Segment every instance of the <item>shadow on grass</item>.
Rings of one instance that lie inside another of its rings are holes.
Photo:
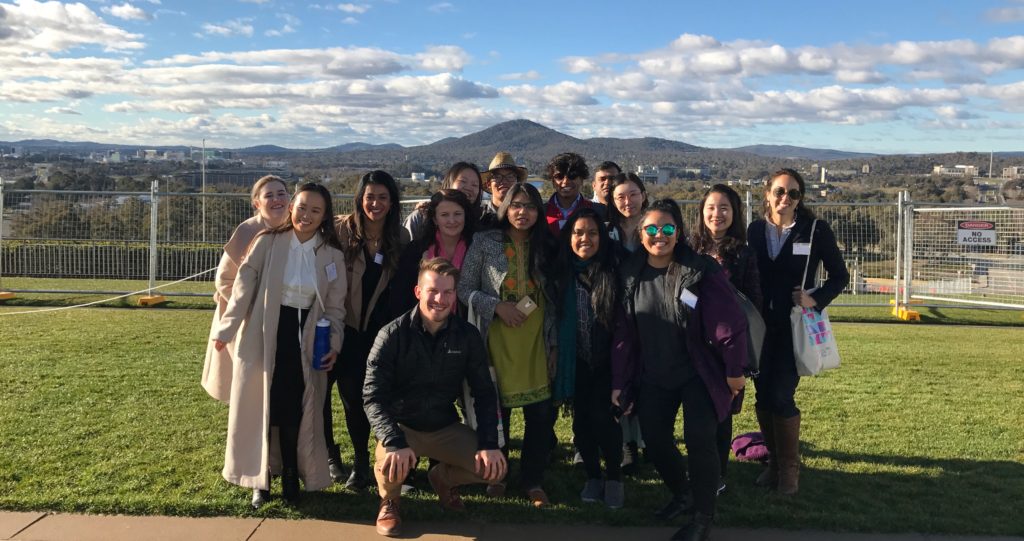
[[[728,489],[720,498],[716,522],[722,526],[734,527],[867,532],[1024,535],[1024,521],[1018,507],[1024,496],[1024,463],[844,453],[805,445],[799,496],[790,499],[752,486],[762,467],[758,464],[730,462],[728,473]],[[637,476],[626,479],[626,508],[612,511],[599,504],[583,504],[577,496],[585,477],[581,467],[571,465],[570,449],[563,445],[548,470],[545,485],[554,505],[548,510],[532,509],[517,486],[518,460],[513,460],[507,497],[498,500],[485,497],[482,486],[463,487],[462,493],[469,512],[461,516],[445,515],[439,508],[422,469],[418,472],[418,493],[403,499],[402,518],[412,522],[456,521],[470,529],[477,523],[537,523],[621,526],[672,526],[684,523],[684,518],[670,524],[654,521],[650,514],[669,498],[651,464],[643,464]],[[379,500],[374,489],[358,494],[334,487],[328,492],[305,495],[298,508],[292,509],[276,503],[257,515],[278,516],[373,524]],[[452,534],[466,534],[458,525]]]

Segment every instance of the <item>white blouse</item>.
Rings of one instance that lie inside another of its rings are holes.
[[[322,241],[319,232],[305,242],[300,242],[292,230],[289,254],[285,268],[281,304],[287,306],[299,309],[309,309],[316,298],[316,283],[315,254],[314,249]]]

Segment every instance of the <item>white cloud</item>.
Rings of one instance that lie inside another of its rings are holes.
[[[16,4],[0,4],[4,14],[0,22],[0,59],[26,54],[65,52],[82,46],[97,45],[108,51],[124,51],[144,48],[141,35],[128,32],[106,22],[87,6],[81,3],[65,4],[58,2],[39,2],[35,0],[17,0]]]
[[[440,2],[431,5],[427,9],[432,12],[437,13],[441,13],[455,11],[455,5],[449,2]]]
[[[505,80],[519,80],[523,81],[536,80],[541,78],[541,74],[535,70],[530,70],[526,72],[514,72],[500,75],[498,79]]]
[[[298,27],[301,26],[301,20],[291,14],[285,13],[278,13],[277,18],[284,20],[284,24],[281,28],[275,29],[270,29],[264,32],[264,35],[271,37],[278,37],[296,32]]]
[[[989,9],[985,13],[985,18],[991,22],[1004,23],[1024,22],[1024,7],[1020,6],[1014,6],[1012,7],[1006,7]]]
[[[354,18],[356,17],[346,17],[341,21],[343,24],[352,25],[358,24],[358,19]]]
[[[425,52],[416,55],[422,69],[430,71],[449,71],[460,72],[470,62],[471,58],[461,47],[447,45],[449,46],[429,46]]]
[[[254,29],[251,23],[251,19],[244,18],[240,18],[218,23],[204,23],[201,28],[203,34],[224,37],[238,36],[239,35],[249,37],[253,35]]]
[[[152,17],[147,11],[128,3],[116,5],[110,7],[104,6],[101,10],[118,18],[126,20],[148,20]]]
[[[370,5],[366,4],[342,3],[337,6],[338,9],[346,13],[355,14],[363,14],[367,12],[371,7]]]
[[[49,114],[58,114],[77,115],[81,115],[81,113],[69,107],[53,107],[46,110],[45,112]]]

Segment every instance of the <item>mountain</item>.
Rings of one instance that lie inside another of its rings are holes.
[[[268,145],[260,145],[238,149],[233,152],[244,154],[274,154],[295,152],[293,150],[275,145]]]
[[[839,150],[809,148],[786,145],[751,145],[732,149],[722,149],[749,153],[764,157],[786,159],[802,159],[820,161],[866,158],[870,158],[878,156],[877,154],[837,151]]]
[[[346,152],[360,150],[365,150],[380,149],[384,150],[389,149],[398,149],[405,148],[400,145],[395,143],[379,144],[373,144],[361,142],[354,142],[321,149],[319,151],[326,152]]]

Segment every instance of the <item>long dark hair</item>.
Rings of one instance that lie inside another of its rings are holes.
[[[674,223],[677,229],[677,241],[673,251],[673,258],[677,259],[684,255],[687,251],[692,251],[686,240],[685,225],[680,208],[674,200],[667,198],[657,200],[649,206],[644,212],[641,222],[645,219],[647,215],[653,212],[662,212],[671,215]]]
[[[383,170],[374,170],[367,173],[361,178],[354,197],[355,209],[349,218],[349,225],[351,233],[344,248],[346,258],[350,261],[355,260],[365,247],[365,221],[368,219],[363,208],[363,199],[366,191],[370,185],[382,185],[387,189],[391,200],[391,205],[386,216],[382,236],[382,244],[380,250],[384,257],[383,266],[393,270],[397,265],[401,250],[400,242],[401,216],[400,196],[397,184],[393,177]]]
[[[465,170],[470,170],[474,172],[478,180],[478,193],[475,201],[470,201],[470,205],[473,210],[474,220],[479,218],[481,211],[483,188],[483,183],[480,170],[475,164],[463,161],[461,161],[452,165],[448,170],[440,187],[441,190],[450,189],[454,189],[453,184],[456,178]],[[471,216],[467,212],[467,217]]]
[[[782,176],[790,176],[797,182],[801,197],[797,204],[795,212],[795,217],[802,217],[810,219],[815,219],[815,214],[805,204],[806,191],[804,179],[796,170],[789,168],[781,168],[770,175],[766,184],[765,195],[763,205],[763,211],[766,219],[771,218],[770,201],[770,193],[772,184],[775,178]]]
[[[722,184],[716,184],[706,191],[700,203],[697,229],[692,236],[692,247],[696,252],[709,255],[717,253],[727,267],[734,263],[740,252],[746,244],[746,228],[743,217],[743,206],[739,194],[729,186]],[[716,241],[704,221],[704,207],[709,197],[716,192],[725,195],[732,209],[733,219],[722,240]]]
[[[642,180],[634,173],[629,172],[616,174],[609,183],[608,199],[605,201],[608,208],[608,221],[610,227],[620,227],[625,218],[619,211],[614,203],[614,191],[616,187],[630,182],[635,184],[644,195],[644,200],[641,207],[641,213],[648,209],[649,203],[645,186]]]
[[[314,192],[320,195],[323,199],[325,204],[323,218],[317,230],[326,244],[340,250],[343,250],[334,225],[333,219],[334,215],[333,209],[332,196],[327,188],[320,184],[311,182],[300,185],[295,192],[291,199],[292,204],[302,192]],[[283,224],[269,231],[271,233],[278,234],[287,232],[293,230],[293,226],[290,214],[289,219]]]
[[[438,230],[435,220],[437,209],[442,202],[447,201],[458,204],[464,210],[465,216],[464,227],[461,236],[468,246],[471,242],[475,228],[475,221],[473,220],[471,203],[463,192],[453,189],[442,189],[431,196],[426,211],[427,219],[421,235],[418,240],[424,249],[435,243],[436,234]]]
[[[580,208],[570,215],[560,233],[556,258],[556,267],[558,271],[556,281],[558,292],[574,286],[575,275],[574,262],[579,259],[572,250],[571,244],[572,232],[575,225],[581,219],[592,219],[597,226],[599,235],[598,250],[579,278],[590,291],[591,305],[595,315],[595,319],[607,328],[611,330],[614,311],[618,297],[618,285],[615,268],[616,264],[606,226],[593,208]],[[559,311],[563,307],[559,303]]]
[[[506,233],[512,226],[508,218],[508,208],[515,197],[522,193],[527,195],[531,203],[537,207],[537,220],[529,232],[530,249],[529,258],[531,275],[539,284],[543,275],[543,269],[546,264],[547,253],[550,245],[550,233],[544,215],[544,204],[538,189],[529,183],[516,183],[510,188],[498,210],[497,228]]]

